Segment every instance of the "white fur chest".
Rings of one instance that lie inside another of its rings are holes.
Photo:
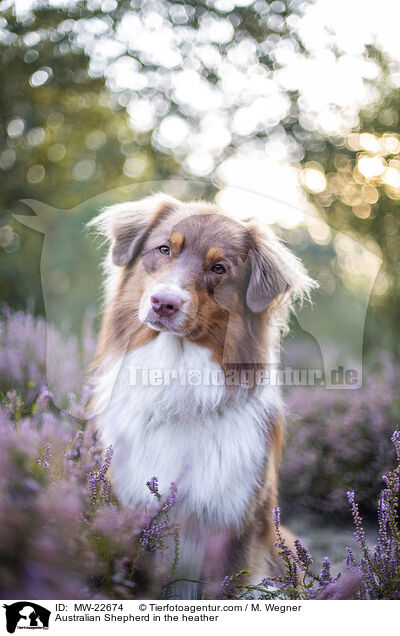
[[[233,527],[240,524],[261,474],[267,452],[266,413],[274,411],[278,407],[279,395],[270,387],[245,401],[226,400],[225,386],[214,384],[220,368],[213,362],[209,351],[171,334],[161,333],[155,339],[139,349],[129,353],[115,363],[98,379],[96,387],[98,428],[105,446],[113,446],[112,470],[114,489],[123,502],[138,505],[151,501],[152,497],[145,483],[154,476],[158,477],[161,493],[167,492],[172,481],[178,485],[178,510],[185,516],[194,516],[201,522]],[[200,372],[209,369],[208,383],[189,383],[187,372]],[[166,381],[168,369],[177,372],[178,376]]]

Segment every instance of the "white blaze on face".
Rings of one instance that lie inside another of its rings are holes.
[[[142,322],[147,322],[152,312],[151,298],[163,293],[168,293],[176,295],[182,302],[179,312],[179,318],[177,315],[174,320],[177,326],[182,326],[190,303],[192,299],[191,294],[182,287],[181,282],[177,279],[172,279],[161,282],[155,281],[144,292],[141,299],[139,309],[139,320]]]

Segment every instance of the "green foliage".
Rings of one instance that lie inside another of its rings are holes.
[[[388,79],[387,64],[384,56],[378,51],[370,49],[369,54],[375,58],[381,68],[382,78],[375,88],[379,98],[359,112],[359,126],[345,138],[329,136],[318,130],[305,131],[304,156],[302,162],[304,169],[314,168],[323,172],[326,180],[326,187],[320,192],[307,191],[309,198],[330,225],[360,240],[370,249],[383,259],[383,267],[377,280],[372,309],[376,327],[375,331],[367,331],[367,337],[377,339],[379,327],[381,343],[388,348],[397,348],[397,339],[392,336],[394,327],[399,324],[400,290],[400,122],[399,114],[400,104],[400,89],[391,85]],[[386,334],[382,337],[382,323],[386,325]]]
[[[143,182],[188,175],[188,167],[183,165],[186,153],[181,149],[174,154],[154,133],[166,114],[176,113],[187,122],[192,133],[199,131],[204,114],[195,101],[180,97],[173,84],[179,69],[190,68],[192,59],[206,91],[220,90],[225,77],[222,62],[236,45],[254,46],[256,60],[265,69],[275,68],[274,49],[280,39],[290,40],[299,52],[301,45],[289,20],[301,10],[300,4],[293,0],[276,4],[273,10],[263,1],[229,11],[205,1],[173,2],[166,0],[118,2],[109,10],[103,11],[101,3],[78,1],[56,9],[43,0],[30,12],[16,16],[12,2],[0,8],[0,78],[3,88],[0,98],[0,176],[3,182],[0,192],[0,212],[2,216],[0,231],[0,264],[3,275],[2,298],[15,308],[25,308],[28,297],[34,300],[36,311],[44,312],[40,266],[43,236],[15,222],[11,217],[12,212],[27,214],[20,200],[33,199],[62,210],[76,209],[75,219],[70,217],[61,241],[54,240],[53,284],[58,315],[50,317],[60,323],[66,312],[78,325],[86,305],[97,301],[94,291],[100,288],[98,268],[99,257],[82,237],[84,223],[102,206],[110,202],[108,197],[92,198],[135,181]],[[118,31],[126,17],[139,17],[143,24],[154,19],[157,14],[163,29],[168,29],[176,35],[176,63],[160,57],[157,45],[151,52],[133,37],[128,46],[120,43]],[[115,60],[134,64],[144,86],[130,89],[119,87],[113,72]],[[130,118],[140,106],[152,113],[153,123],[145,130],[133,127]],[[215,163],[229,155],[245,137],[236,135],[215,157]],[[240,95],[224,107],[229,118],[252,97]],[[74,289],[74,297],[67,309],[57,293],[67,286]],[[115,45],[102,61],[96,51],[103,43]],[[200,36],[211,56],[201,53],[196,34]],[[225,36],[216,35],[221,27]],[[75,208],[87,200],[87,206]],[[265,135],[260,128],[256,135]]]
[[[3,89],[0,95],[0,174],[3,182],[0,191],[0,210],[2,217],[0,232],[0,264],[3,276],[2,298],[17,307],[25,307],[27,298],[33,298],[37,304],[37,309],[43,311],[39,263],[43,236],[11,220],[11,212],[26,213],[26,207],[17,202],[23,199],[35,199],[66,211],[100,193],[131,182],[133,172],[126,173],[127,160],[137,167],[137,176],[144,180],[164,177],[173,173],[175,162],[151,146],[149,137],[135,132],[130,125],[126,110],[107,89],[103,77],[92,77],[88,74],[89,56],[70,37],[75,20],[84,17],[85,11],[79,8],[56,10],[43,5],[23,21],[15,18],[12,7],[0,9],[1,30],[0,51],[0,79]],[[97,210],[89,209],[85,215],[77,215],[71,226],[73,236],[81,234],[84,222]]]
[[[44,0],[30,13],[16,17],[12,2],[0,7],[0,78],[4,88],[0,98],[0,210],[3,216],[0,229],[0,263],[3,274],[3,298],[15,308],[25,307],[27,298],[34,298],[37,311],[43,312],[39,261],[44,237],[12,221],[11,212],[26,213],[20,199],[35,199],[59,209],[76,210],[76,216],[66,232],[64,250],[58,243],[54,287],[76,286],[76,297],[68,312],[79,322],[84,302],[99,286],[98,257],[80,238],[85,221],[109,200],[101,194],[130,183],[173,179],[195,175],[209,180],[199,195],[206,197],[214,193],[219,182],[214,179],[216,167],[242,147],[255,149],[256,155],[266,142],[277,137],[295,162],[301,160],[304,168],[313,166],[325,172],[328,184],[323,192],[309,192],[310,197],[328,223],[362,241],[384,256],[384,270],[378,279],[373,300],[373,323],[367,325],[366,340],[390,347],[397,346],[392,334],[399,317],[399,286],[398,189],[378,178],[364,178],[356,168],[360,158],[375,154],[343,139],[331,138],[315,128],[300,91],[283,89],[276,72],[284,65],[278,51],[287,50],[304,60],[308,54],[296,28],[307,2],[288,0],[273,3],[262,0],[241,6],[203,0],[123,0],[104,9],[99,1],[76,1],[55,10]],[[381,65],[383,80],[375,89],[381,96],[371,108],[359,114],[360,132],[372,133],[378,139],[399,138],[399,89],[389,90],[385,78],[388,65],[382,54],[370,47],[363,55],[373,57]],[[274,84],[287,109],[275,122],[256,121],[250,112],[265,82]],[[201,137],[216,114],[225,139],[208,154],[206,165],[195,170],[187,158],[201,149]],[[310,261],[325,279],[339,278],[337,263],[324,244],[323,271],[313,246],[306,247]],[[173,114],[188,132],[183,143],[167,142],[160,133],[163,121]],[[389,146],[379,157],[392,170],[390,180],[398,173],[399,152]],[[117,65],[125,65],[132,84],[120,82]],[[212,95],[217,105],[210,110],[200,103],[203,94]],[[256,90],[235,88],[253,77]],[[236,116],[249,119],[243,130],[234,125]],[[197,88],[192,95],[184,73],[189,74]],[[140,112],[148,122],[144,126],[136,125]],[[180,194],[191,197],[190,187]],[[119,199],[126,199],[127,192],[119,192]],[[143,42],[142,32],[152,40]],[[60,301],[58,321],[63,316]],[[383,319],[387,328],[380,329]]]

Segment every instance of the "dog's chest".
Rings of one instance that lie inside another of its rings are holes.
[[[165,384],[168,370],[178,370],[180,379],[190,371],[219,371],[207,350],[167,334],[160,334],[154,341],[127,355],[98,380],[97,390],[99,410],[98,423],[104,445],[113,447],[112,471],[114,488],[124,503],[139,505],[150,501],[152,496],[145,483],[154,476],[158,478],[161,492],[167,492],[172,481],[178,487],[178,508],[182,513],[208,523],[233,526],[240,524],[255,488],[260,480],[267,453],[267,435],[266,420],[269,410],[275,407],[275,394],[267,391],[262,399],[254,397],[239,405],[226,403],[224,386],[213,384],[213,380],[196,385],[180,380]]]

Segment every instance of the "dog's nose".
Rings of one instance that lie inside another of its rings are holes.
[[[151,296],[150,300],[153,309],[160,317],[173,315],[175,313],[179,310],[183,303],[183,300],[177,295],[171,292],[165,291],[160,291],[155,295]]]

